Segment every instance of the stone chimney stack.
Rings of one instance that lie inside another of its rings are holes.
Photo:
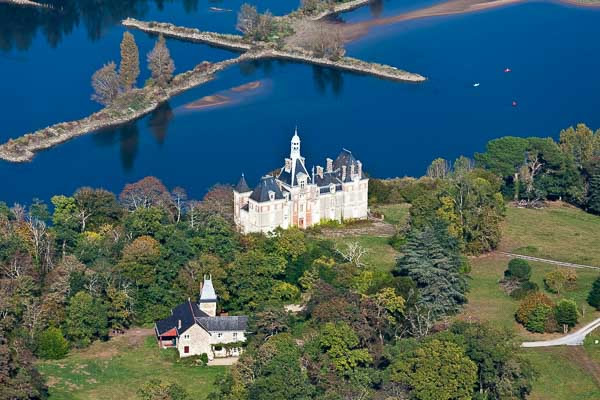
[[[179,319],[178,322],[178,330],[180,330],[182,326],[182,324],[181,319]]]
[[[326,168],[327,172],[333,172],[333,160],[329,158],[327,158],[326,161]]]
[[[357,161],[358,171],[358,175],[361,180],[362,178],[362,163],[361,161]]]
[[[352,179],[354,179],[355,173],[355,166],[353,162],[350,167],[350,175]]]
[[[324,173],[323,167],[319,166],[316,167],[317,174],[322,180],[323,178],[323,171]]]
[[[285,158],[285,171],[290,173],[292,165],[291,159],[287,158]]]
[[[201,311],[212,317],[216,316],[217,296],[214,289],[210,275],[205,275],[201,291],[198,305]]]
[[[342,167],[342,181],[345,181],[346,177],[346,167],[344,164]]]

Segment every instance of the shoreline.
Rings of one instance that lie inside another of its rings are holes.
[[[172,97],[176,95],[214,79],[215,73],[234,64],[242,62],[250,57],[244,54],[236,58],[226,60],[212,64],[199,64],[194,69],[182,73],[175,76],[167,88],[147,87],[134,90],[125,96],[131,96],[144,104],[141,108],[123,107],[117,98],[116,104],[106,107],[101,110],[81,119],[67,122],[61,122],[24,135],[0,145],[0,158],[6,161],[19,163],[31,161],[37,152],[51,148],[74,138],[90,133],[124,124],[140,118],[150,113]]]
[[[27,7],[31,7],[42,8],[50,9],[54,8],[50,5],[29,0],[0,0],[0,4],[5,3],[11,5]]]

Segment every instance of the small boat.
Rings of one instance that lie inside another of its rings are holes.
[[[506,73],[512,72],[513,71],[509,68],[505,68],[504,71]]]
[[[517,106],[517,102],[516,101],[512,101],[512,106],[515,107]]]
[[[229,12],[233,11],[231,9],[227,9],[216,7],[209,7],[209,10],[215,12]]]
[[[476,83],[475,84],[474,82],[473,87],[479,87],[480,85],[480,83],[478,82]]]

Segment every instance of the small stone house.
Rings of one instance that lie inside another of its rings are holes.
[[[216,316],[217,297],[210,277],[205,276],[198,303],[188,300],[172,309],[170,316],[155,323],[155,331],[160,348],[177,348],[180,357],[185,357],[206,354],[210,360],[221,357],[238,357],[242,352],[241,343],[246,341],[246,334],[248,318],[244,316]]]

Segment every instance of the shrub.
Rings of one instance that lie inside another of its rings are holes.
[[[68,353],[69,347],[69,342],[64,337],[60,329],[55,327],[50,327],[38,335],[37,342],[37,353],[39,357],[46,359],[59,359],[64,357]]]
[[[576,325],[578,321],[578,312],[576,303],[572,300],[563,299],[558,302],[555,308],[555,314],[556,320],[558,324],[564,325],[572,327]]]
[[[552,313],[552,309],[550,306],[543,304],[539,304],[529,313],[527,321],[525,324],[526,329],[532,332],[541,333],[546,332],[546,325],[548,318]]]
[[[554,304],[550,298],[546,295],[537,291],[526,296],[521,302],[515,316],[517,321],[524,325],[527,325],[530,316],[533,311],[540,305],[544,305],[550,308],[550,309],[554,308]]]
[[[539,290],[539,286],[534,282],[529,281],[525,281],[521,283],[520,287],[512,291],[510,294],[511,297],[517,300],[520,300],[526,297],[526,296]]]
[[[209,356],[205,353],[202,353],[200,356],[200,360],[205,364],[207,364],[209,360],[208,357]]]
[[[600,310],[600,275],[594,282],[592,286],[592,288],[587,298],[588,303],[592,306]]]
[[[531,275],[531,268],[527,261],[522,259],[513,259],[508,263],[508,268],[505,272],[505,277],[508,278],[515,279],[521,281],[525,281],[530,279]]]
[[[572,290],[576,287],[577,277],[576,273],[574,271],[566,269],[557,269],[552,271],[545,275],[544,279],[544,283],[548,291],[555,293],[560,294],[563,289],[568,289]]]

